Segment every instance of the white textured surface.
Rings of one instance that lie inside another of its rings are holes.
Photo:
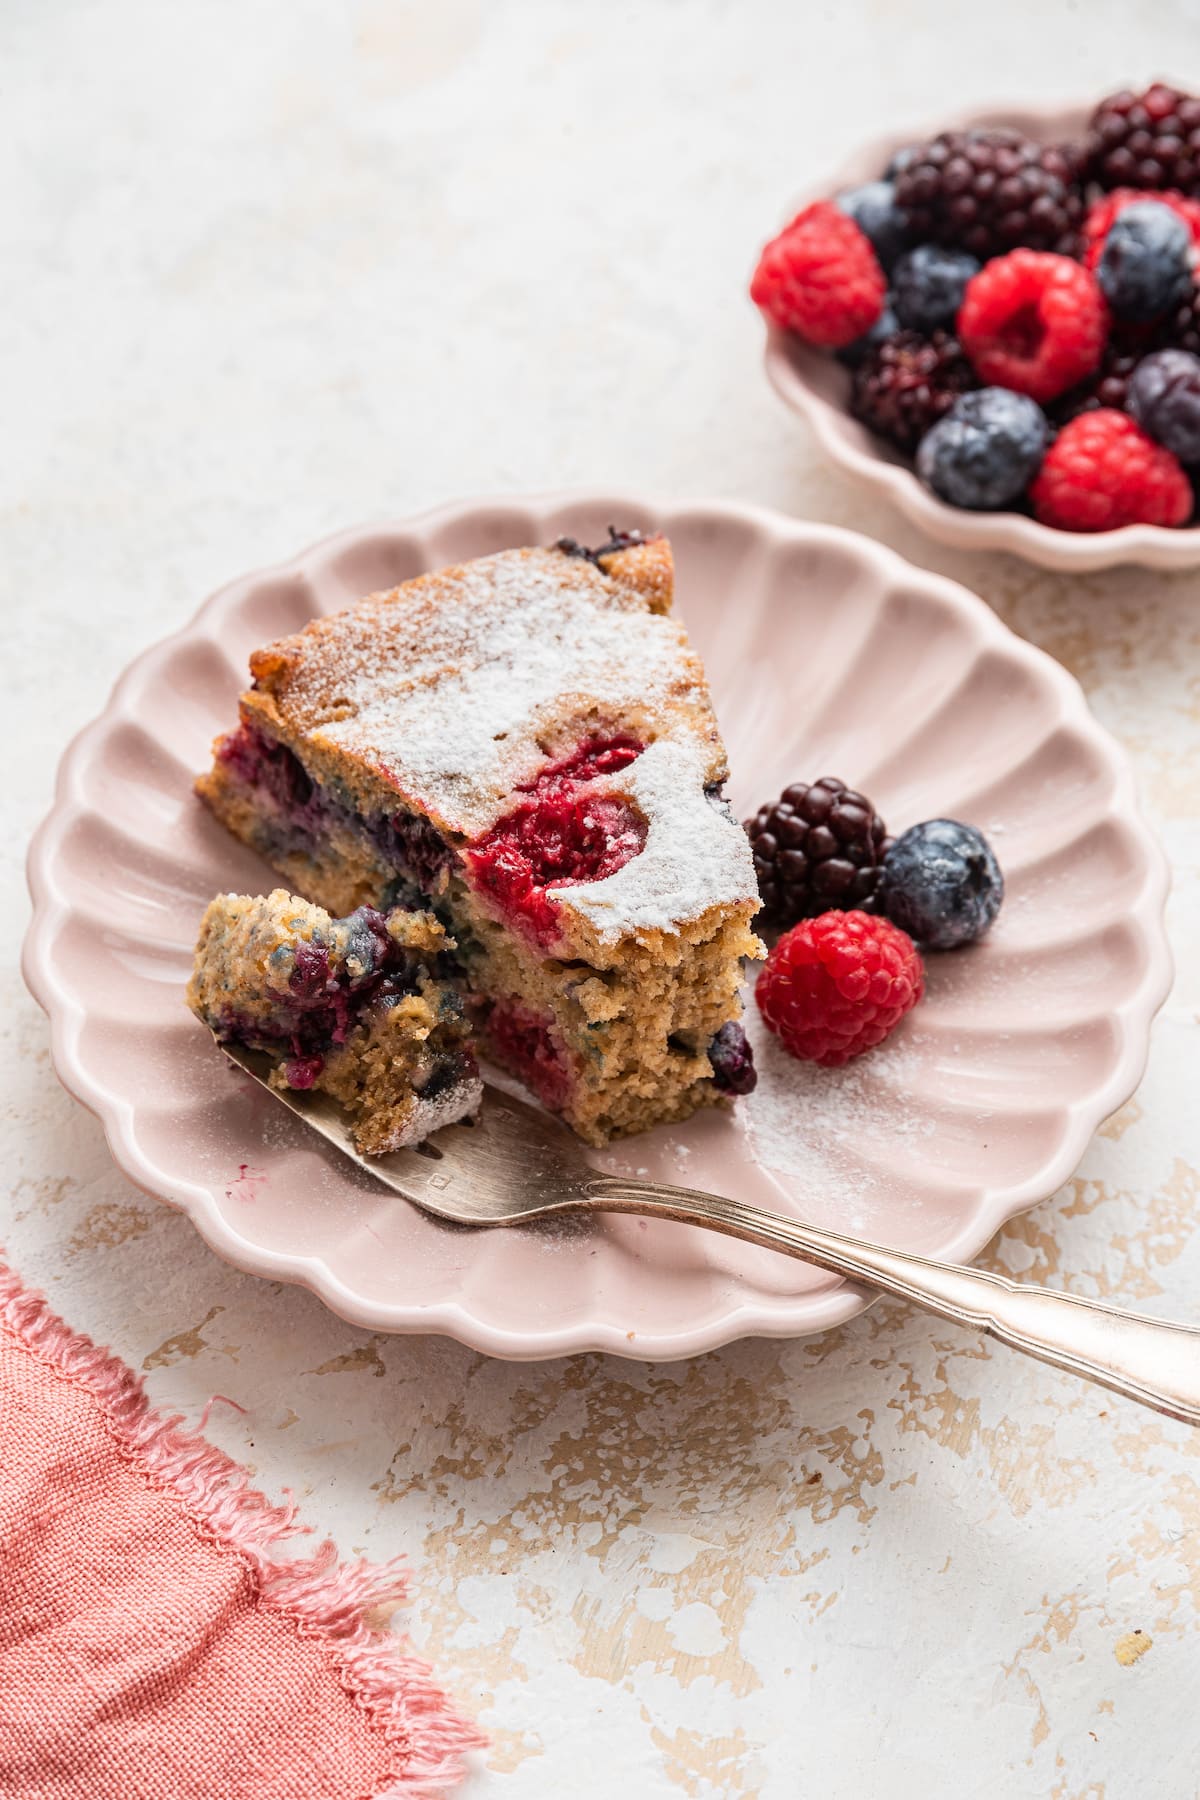
[[[1200,1525],[1194,1434],[889,1304],[821,1342],[742,1346],[661,1370],[588,1358],[538,1368],[493,1364],[445,1342],[377,1339],[338,1324],[310,1296],[237,1276],[208,1255],[187,1225],[114,1177],[96,1127],[57,1090],[45,1063],[46,1027],[14,974],[24,840],[47,803],[55,757],[130,655],[226,578],[357,518],[410,512],[457,493],[607,482],[667,493],[724,492],[859,526],[978,587],[1008,620],[1069,664],[1133,754],[1177,875],[1171,920],[1180,971],[1141,1093],[1097,1138],[1076,1181],[993,1246],[993,1267],[1198,1317],[1200,867],[1196,580],[1120,571],[1073,581],[932,548],[833,474],[765,387],[743,277],[789,199],[867,131],[1010,94],[1097,90],[1182,65],[1198,23],[1193,5],[1124,8],[1012,5],[1003,19],[937,6],[620,5],[530,4],[81,4],[17,2],[0,17],[6,321],[0,336],[6,643],[0,678],[9,745],[5,804],[4,1233],[16,1261],[73,1321],[147,1371],[154,1398],[195,1418],[215,1390],[248,1410],[214,1414],[209,1431],[353,1549],[413,1554],[413,1634],[495,1735],[490,1767],[464,1789],[470,1800],[856,1795],[1192,1799]],[[1135,1663],[1117,1659],[1138,1627],[1154,1641]]]

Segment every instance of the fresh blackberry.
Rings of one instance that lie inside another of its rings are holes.
[[[1125,186],[1151,191],[1175,189],[1191,196],[1200,195],[1200,100],[1159,82],[1139,94],[1125,89],[1102,100],[1089,121],[1085,144],[1087,176],[1106,188]]]
[[[750,842],[766,923],[783,928],[836,908],[872,912],[883,860],[892,842],[871,802],[836,779],[826,777],[812,784],[792,783],[774,804],[765,804],[745,826]]]
[[[927,430],[944,415],[959,395],[981,385],[954,335],[938,330],[927,336],[904,329],[878,346],[855,370],[850,403],[852,414],[900,449],[911,453]]]
[[[1070,146],[1043,145],[1012,129],[946,131],[921,148],[894,176],[896,205],[907,215],[912,241],[954,245],[984,259],[1020,246],[1074,255],[1083,214],[1080,155]]]
[[[1099,367],[1095,374],[1050,404],[1047,411],[1053,425],[1058,429],[1080,414],[1103,408],[1127,410],[1128,384],[1144,352],[1141,348],[1130,351],[1111,341],[1106,347]]]

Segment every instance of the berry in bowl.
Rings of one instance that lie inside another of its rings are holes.
[[[782,397],[807,417],[834,461],[887,496],[934,538],[963,547],[1007,549],[1053,569],[1090,569],[1128,562],[1167,568],[1200,564],[1200,100],[1159,82],[1142,92],[1122,91],[1087,109],[987,114],[924,137],[877,145],[799,212],[762,250],[749,290],[768,325],[767,369]]]

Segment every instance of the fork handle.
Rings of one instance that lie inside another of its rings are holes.
[[[1015,1282],[1003,1276],[952,1263],[934,1260],[836,1234],[717,1195],[599,1176],[588,1184],[585,1202],[589,1209],[665,1217],[705,1227],[765,1248],[777,1250],[910,1301],[957,1324],[970,1325],[1035,1358],[1074,1373],[1186,1423],[1200,1424],[1200,1328],[1130,1312],[1090,1298]]]

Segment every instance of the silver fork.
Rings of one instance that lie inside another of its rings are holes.
[[[786,1254],[915,1303],[960,1325],[974,1326],[1001,1342],[1187,1423],[1200,1423],[1200,1328],[1126,1311],[1086,1297],[1024,1284],[982,1270],[918,1256],[838,1234],[719,1195],[604,1174],[589,1164],[577,1139],[546,1115],[490,1086],[476,1123],[443,1128],[418,1148],[371,1159],[358,1154],[339,1106],[326,1095],[267,1087],[268,1058],[238,1046],[221,1044],[226,1055],[279,1101],[368,1173],[414,1204],[446,1221],[470,1226],[508,1226],[553,1216],[601,1212],[627,1213],[686,1222]]]

